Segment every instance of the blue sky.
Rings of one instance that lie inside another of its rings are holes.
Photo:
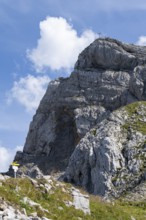
[[[142,45],[146,45],[146,0],[131,0],[127,1],[109,0],[76,0],[72,1],[64,0],[0,0],[0,91],[0,99],[1,103],[0,108],[0,171],[4,171],[8,169],[9,164],[13,158],[16,150],[22,149],[28,130],[30,122],[50,80],[62,76],[67,77],[71,71],[79,53],[101,33],[101,36],[105,36],[115,38],[128,43],[137,43]]]

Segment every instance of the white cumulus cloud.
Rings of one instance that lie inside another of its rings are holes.
[[[0,172],[4,172],[8,171],[9,167],[11,163],[14,159],[14,157],[16,153],[16,151],[19,151],[23,149],[23,147],[21,146],[17,146],[16,148],[12,149],[0,146]]]
[[[36,77],[32,75],[28,75],[28,76],[20,78],[19,80],[14,82],[13,86],[8,96],[8,102],[13,102],[11,101],[15,100],[25,107],[28,112],[30,112],[34,111],[38,107],[39,103],[43,96],[45,92],[49,82],[50,82],[50,78],[47,76],[38,76]]]
[[[136,44],[138,45],[145,46],[146,46],[146,36],[140,36]]]
[[[46,20],[41,21],[40,24],[40,38],[37,43],[37,47],[31,50],[27,50],[27,55],[28,57],[34,65],[35,68],[37,72],[41,72],[45,70],[45,69],[49,67],[53,70],[58,70],[62,68],[64,68],[69,69],[73,67],[75,63],[80,52],[86,47],[96,38],[97,38],[97,34],[90,30],[86,30],[80,35],[82,36],[78,36],[77,32],[67,21],[67,20],[61,17],[47,17]]]

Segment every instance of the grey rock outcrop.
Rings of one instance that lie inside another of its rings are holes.
[[[80,142],[76,148],[70,159],[69,165],[66,171],[65,176],[67,181],[71,182],[83,187],[91,193],[100,195],[108,198],[111,196],[117,197],[123,193],[137,186],[141,182],[146,180],[146,102],[138,102],[129,105],[113,112],[104,120],[95,127],[88,132],[85,136]]]
[[[25,213],[20,212],[17,208],[15,208],[8,204],[0,197],[0,220],[21,220],[19,219],[24,220],[40,220],[40,218],[38,216],[34,218],[33,216],[27,216],[26,211],[23,212]]]
[[[142,47],[134,45],[129,45],[116,40],[107,38],[101,39],[96,40],[80,54],[75,66],[74,70],[68,78],[60,78],[51,82],[35,114],[31,123],[23,152],[17,152],[15,159],[21,163],[20,173],[28,173],[28,169],[31,170],[35,165],[39,168],[43,174],[50,174],[56,172],[64,171],[69,164],[66,174],[66,178],[72,182],[72,176],[74,183],[81,185],[90,191],[98,194],[103,195],[110,191],[113,193],[111,186],[113,175],[108,179],[108,176],[113,165],[114,172],[121,168],[121,166],[126,167],[126,160],[121,151],[127,139],[127,134],[122,134],[121,128],[122,124],[126,123],[126,113],[119,112],[117,116],[112,112],[117,109],[130,103],[146,99],[146,47]],[[126,168],[125,175],[129,175],[129,169],[135,169],[134,173],[139,171],[140,164],[135,164],[131,159],[131,165]],[[142,144],[145,139],[145,135],[139,133],[132,133],[136,145],[140,139]],[[94,137],[91,132],[94,127],[98,127],[99,131],[103,129],[104,134],[99,133]],[[97,172],[97,169],[102,162],[102,160],[105,162],[104,169]],[[123,180],[121,171],[121,180],[115,181],[115,185],[121,185]],[[131,154],[131,148],[127,146],[126,156]],[[85,174],[83,171],[90,159],[90,164]],[[80,178],[76,173],[81,169],[82,170]],[[98,161],[93,150],[100,151],[95,153],[98,155]],[[120,189],[115,192],[116,195],[121,194]],[[100,186],[95,183],[98,179],[100,183]],[[75,165],[79,160],[79,168]],[[112,159],[112,165],[108,164]],[[137,184],[140,179],[141,178],[137,178]],[[89,151],[92,156],[89,158]],[[74,168],[70,168],[72,163]],[[113,122],[110,117],[114,118]],[[96,169],[92,170],[94,166]],[[85,162],[86,158],[88,162]]]
[[[117,40],[113,40],[113,39],[108,38],[106,39],[98,39],[96,40],[80,54],[79,58],[75,66],[75,68],[85,70],[83,69],[93,68],[97,69],[98,68],[116,70],[114,71],[125,70],[133,70],[136,66],[145,64],[146,58],[146,47],[141,47],[134,45],[130,45],[122,43]]]
[[[73,197],[73,205],[76,209],[80,209],[81,210],[86,214],[90,214],[90,210],[89,197],[88,195],[83,195],[79,190],[75,189],[74,189],[72,193]]]
[[[125,201],[129,201],[144,202],[145,204],[146,198],[146,182],[144,182],[140,184],[132,190],[126,194],[124,198],[122,199]]]

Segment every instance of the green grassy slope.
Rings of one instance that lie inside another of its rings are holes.
[[[71,190],[71,185],[63,183],[59,183],[52,180],[51,185],[51,189],[47,191],[45,185],[48,182],[44,179],[34,181],[28,178],[24,178],[16,179],[10,178],[2,182],[0,186],[0,197],[2,198],[14,207],[20,210],[25,208],[28,215],[36,211],[39,217],[45,216],[51,219],[56,220],[76,220],[80,219],[87,220],[131,220],[133,216],[137,220],[142,220],[146,219],[146,203],[142,202],[126,202],[120,201],[108,202],[103,202],[99,197],[95,196],[90,196],[90,203],[91,215],[85,215],[81,210],[77,210],[73,207],[67,207],[65,203],[68,201],[72,201]],[[31,206],[23,201],[23,197],[27,197],[35,202],[40,204],[42,208],[38,206]]]

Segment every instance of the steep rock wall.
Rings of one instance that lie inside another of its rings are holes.
[[[35,114],[31,123],[25,145],[23,151],[16,154],[15,160],[19,161],[23,167],[27,167],[21,171],[28,173],[33,166],[37,165],[44,174],[49,174],[53,172],[64,171],[69,164],[72,164],[76,161],[74,156],[70,155],[76,155],[77,150],[87,138],[89,134],[88,132],[96,126],[101,125],[109,117],[110,113],[122,106],[141,100],[146,100],[146,47],[125,44],[116,40],[107,38],[102,40],[101,38],[96,40],[80,54],[74,69],[69,78],[60,78],[50,83],[46,92]],[[101,180],[102,189],[100,192],[100,187],[93,187],[95,181],[97,181],[98,177],[91,181],[89,181],[91,174],[91,166],[88,172],[89,178],[85,175],[88,180],[80,182],[74,172],[71,176],[70,171],[70,165],[67,172],[67,179],[71,181],[72,178],[75,183],[83,186],[90,191],[96,194],[106,194],[106,187],[104,188],[105,177],[99,177]],[[114,124],[111,124],[111,130],[114,134]],[[93,145],[92,141],[89,141],[88,148]],[[107,157],[111,156],[110,149],[107,153]],[[109,141],[103,136],[103,142]],[[115,148],[118,146],[115,136]],[[119,124],[118,126],[115,130],[119,128]],[[118,154],[121,155],[120,150]],[[74,158],[75,161],[71,162]],[[83,176],[85,174],[81,172]],[[84,151],[86,151],[83,146]]]
[[[83,187],[91,193],[109,197],[112,196],[116,197],[137,186],[141,182],[146,180],[146,102],[136,102],[114,111],[109,116],[96,126],[87,133],[77,146],[69,161],[69,165],[66,171],[65,176],[65,180],[76,184]]]

